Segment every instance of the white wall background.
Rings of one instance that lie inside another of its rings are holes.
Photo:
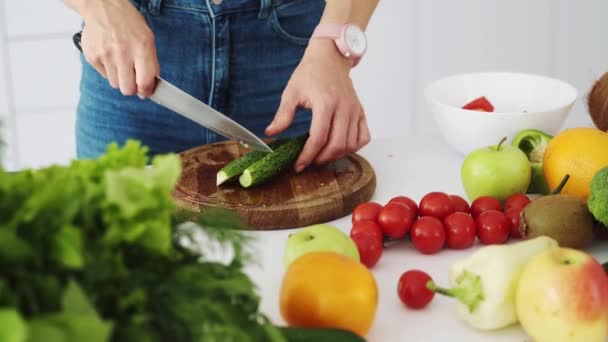
[[[560,78],[578,87],[581,97],[565,125],[589,124],[584,99],[594,80],[608,70],[608,45],[606,41],[608,0],[491,0],[382,0],[368,28],[370,49],[365,59],[353,73],[355,83],[369,118],[372,134],[375,139],[409,134],[414,127],[434,132],[435,127],[421,98],[422,88],[432,80],[454,73],[490,70],[533,72]],[[8,168],[33,167],[65,162],[74,157],[74,112],[78,96],[79,65],[77,52],[72,45],[71,36],[79,27],[81,20],[58,0],[0,0],[0,120],[4,122],[4,136],[8,144],[4,162]]]

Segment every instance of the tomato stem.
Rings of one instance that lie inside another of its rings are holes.
[[[503,143],[507,140],[507,137],[506,136],[502,138],[497,146],[496,150],[499,151],[500,151],[501,148]]]
[[[558,185],[555,189],[551,194],[554,195],[556,195],[560,193],[566,184],[569,179],[569,174],[566,174]]]
[[[384,249],[385,248],[386,248],[393,244],[398,242],[399,241],[406,240],[407,238],[408,237],[398,238],[392,238],[384,236],[382,243]]]

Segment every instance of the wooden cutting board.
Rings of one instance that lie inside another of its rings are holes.
[[[358,204],[370,200],[375,190],[376,184],[375,172],[367,160],[357,154],[353,154],[328,165],[320,166],[313,166],[298,174],[288,169],[275,179],[261,185],[247,189],[241,187],[237,182],[216,187],[216,174],[224,165],[250,151],[234,141],[226,141],[202,146],[188,150],[180,154],[183,165],[183,172],[174,192],[174,196],[180,208],[191,211],[196,215],[202,213],[208,207],[217,207],[230,209],[240,214],[249,230],[273,230],[307,226],[313,224],[327,222],[350,214]]]

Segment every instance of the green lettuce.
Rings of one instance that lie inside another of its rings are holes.
[[[243,271],[243,266],[254,258],[246,249],[249,238],[239,231],[244,227],[238,217],[225,210],[207,211],[198,222],[189,222],[178,214],[172,193],[181,173],[180,156],[173,154],[158,155],[150,158],[148,149],[132,139],[121,146],[112,143],[103,155],[96,159],[76,160],[65,166],[58,165],[12,173],[0,171],[0,340],[32,342],[111,341],[284,341],[278,329],[259,312],[259,298],[253,283]],[[202,248],[196,245],[196,236],[202,234],[233,251],[233,258],[226,264],[208,261]]]

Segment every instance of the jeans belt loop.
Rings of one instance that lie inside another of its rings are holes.
[[[271,0],[260,0],[260,10],[258,16],[258,18],[262,20],[267,19],[270,13],[271,4]]]
[[[161,8],[162,4],[162,0],[149,0],[148,5],[148,11],[150,15],[154,16],[158,16],[160,13]]]

